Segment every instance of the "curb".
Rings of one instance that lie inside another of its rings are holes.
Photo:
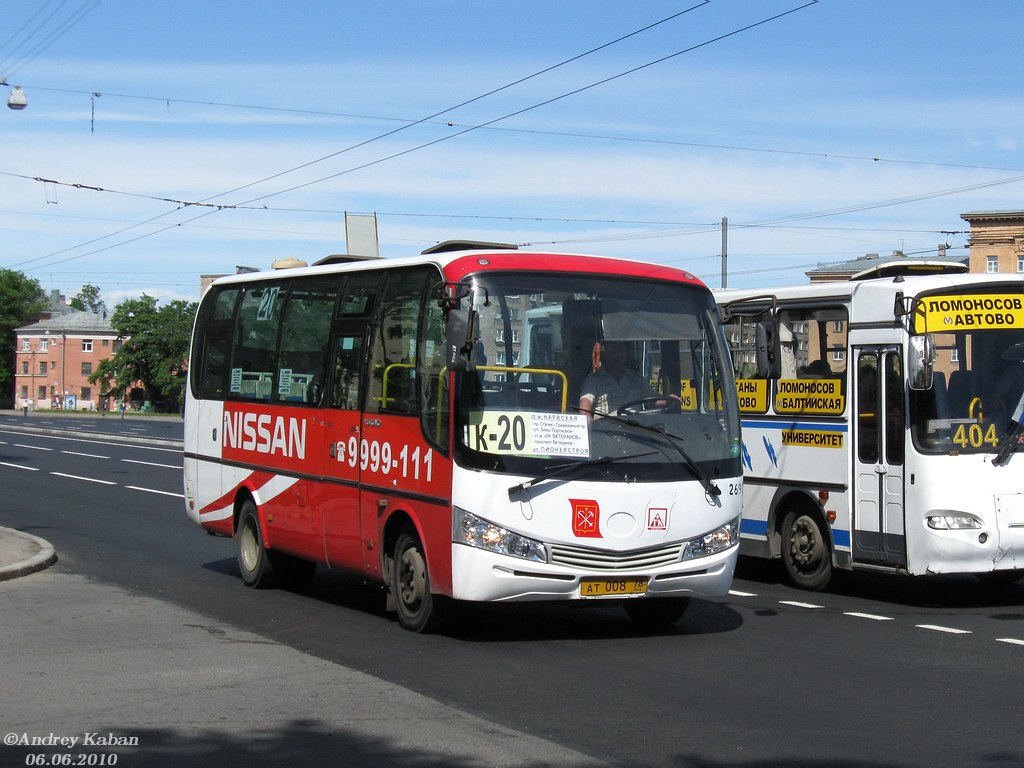
[[[0,581],[9,580],[31,574],[47,568],[57,561],[57,555],[53,546],[45,540],[17,530],[0,527],[0,538],[20,538],[27,541],[31,545],[39,549],[35,554],[19,562],[4,565],[0,565]]]

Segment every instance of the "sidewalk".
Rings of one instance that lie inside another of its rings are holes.
[[[56,553],[51,543],[37,537],[10,528],[0,527],[0,581],[11,579],[30,574],[48,567],[58,560]]]

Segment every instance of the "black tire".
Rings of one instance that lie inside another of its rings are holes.
[[[638,625],[649,630],[658,630],[666,628],[682,618],[690,602],[690,598],[682,597],[663,597],[661,598],[639,598],[627,600],[622,604],[628,616]]]
[[[784,517],[781,533],[781,553],[786,575],[791,584],[801,589],[812,591],[819,591],[825,588],[832,579],[833,571],[831,554],[827,532],[822,526],[819,516],[810,513],[791,509]]]
[[[264,538],[257,508],[252,500],[248,499],[243,504],[240,512],[238,526],[235,533],[238,563],[244,585],[255,588],[265,588],[273,584],[273,569],[264,544]]]
[[[423,547],[414,529],[409,526],[402,530],[396,541],[392,563],[393,570],[391,582],[399,625],[412,632],[425,633],[435,632],[440,627],[441,619],[438,601],[431,593],[430,579]]]

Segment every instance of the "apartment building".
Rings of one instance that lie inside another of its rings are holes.
[[[97,410],[114,405],[101,401],[99,386],[88,381],[102,360],[112,357],[117,348],[117,333],[105,316],[58,306],[52,301],[50,316],[35,323],[16,329],[16,346],[14,391],[16,407],[65,409],[70,410]]]

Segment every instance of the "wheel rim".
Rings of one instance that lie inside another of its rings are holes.
[[[817,526],[813,520],[807,516],[801,516],[794,521],[790,534],[790,559],[795,569],[802,573],[814,573],[820,568],[824,555],[824,544]]]
[[[251,516],[247,516],[243,524],[241,532],[240,549],[240,553],[243,566],[250,572],[254,570],[258,561],[259,554],[258,551],[259,544],[254,522]]]
[[[397,578],[399,595],[402,606],[410,612],[415,612],[421,604],[426,592],[426,564],[422,555],[414,546],[403,550],[399,563]]]

